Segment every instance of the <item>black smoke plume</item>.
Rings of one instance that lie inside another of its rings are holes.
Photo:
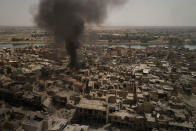
[[[51,32],[55,35],[56,43],[65,43],[67,51],[70,56],[71,59],[70,66],[75,67],[77,66],[77,50],[80,46],[79,39],[84,30],[84,25],[87,24],[99,24],[103,22],[107,16],[108,9],[110,8],[117,7],[125,3],[128,0],[40,0],[38,13],[35,17],[35,21],[38,26],[46,30]]]

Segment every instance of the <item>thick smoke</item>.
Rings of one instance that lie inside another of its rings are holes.
[[[65,43],[67,51],[70,56],[71,59],[70,66],[75,67],[77,66],[77,50],[80,46],[79,39],[84,30],[84,25],[87,24],[99,24],[103,22],[107,16],[107,12],[109,8],[117,7],[122,5],[128,0],[40,0],[38,13],[35,17],[35,21],[38,26],[44,29],[53,33],[54,33],[55,37],[57,43]]]

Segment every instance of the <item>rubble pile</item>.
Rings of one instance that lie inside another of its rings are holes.
[[[54,51],[48,46],[42,47],[30,47],[14,49],[7,48],[0,51],[0,129],[8,130],[25,131],[65,131],[80,130],[87,131],[92,129],[97,130],[168,130],[196,130],[196,107],[195,103],[196,99],[196,51],[183,48],[175,48],[161,47],[141,49],[98,47],[84,46],[79,50],[81,65],[79,69],[69,69],[69,58],[65,55],[54,55]]]

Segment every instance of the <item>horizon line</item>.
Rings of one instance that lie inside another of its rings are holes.
[[[196,27],[196,25],[192,26],[194,25],[177,25],[179,26],[171,25],[124,25],[126,26],[118,25],[87,25],[87,27]],[[39,28],[41,27],[30,25],[0,25],[0,27],[30,27]]]

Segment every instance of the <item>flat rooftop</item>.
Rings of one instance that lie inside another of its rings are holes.
[[[98,110],[102,111],[106,111],[107,106],[106,108],[106,102],[97,100],[89,100],[84,98],[80,100],[80,103],[75,107],[86,109]]]

